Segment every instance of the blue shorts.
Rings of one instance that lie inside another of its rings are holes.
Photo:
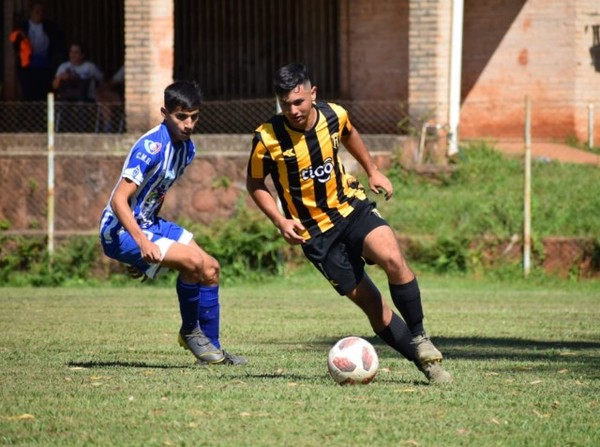
[[[152,264],[145,262],[141,257],[140,248],[128,232],[122,229],[118,234],[118,239],[113,239],[109,241],[103,238],[101,240],[104,252],[107,256],[118,261],[135,267],[146,274],[149,278],[155,278],[160,270],[160,263]],[[147,228],[143,229],[144,234],[153,242],[159,246],[161,251],[161,259],[163,259],[171,245],[176,241],[188,245],[193,238],[191,233],[178,225],[172,222],[159,218],[158,222]]]

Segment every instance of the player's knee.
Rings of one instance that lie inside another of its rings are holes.
[[[205,267],[205,263],[203,258],[200,253],[190,253],[184,263],[184,268],[180,273],[184,274],[188,281],[196,283],[200,283],[202,279],[203,274]]]
[[[400,272],[407,268],[406,263],[403,257],[400,252],[389,251],[383,255],[380,259],[380,265],[385,271],[389,273],[394,272]]]

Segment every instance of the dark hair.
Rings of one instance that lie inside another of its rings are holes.
[[[306,83],[311,84],[311,82],[307,67],[303,64],[299,63],[291,63],[278,69],[273,78],[273,88],[275,93],[280,96],[289,92],[298,86],[306,84]]]
[[[70,41],[68,49],[70,50],[74,46],[78,47],[80,51],[84,56],[85,59],[87,59],[87,48],[85,44],[81,41],[80,41],[74,40],[76,41]]]
[[[38,5],[42,5],[40,6],[44,7],[44,2],[41,0],[33,0],[29,2],[29,11],[33,10],[34,7]]]
[[[202,101],[202,93],[196,82],[190,81],[176,81],[165,88],[164,93],[164,107],[170,112],[174,111],[178,106],[185,110],[190,110],[199,109]]]

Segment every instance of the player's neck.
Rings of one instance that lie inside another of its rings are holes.
[[[308,117],[304,131],[307,131],[312,129],[315,125],[317,121],[318,117],[318,112],[317,108],[313,106],[308,116]]]

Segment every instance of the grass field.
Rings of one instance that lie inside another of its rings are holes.
[[[448,386],[429,386],[416,368],[373,337],[365,319],[355,307],[336,295],[315,272],[298,272],[285,278],[259,284],[229,286],[222,290],[222,339],[226,348],[250,359],[246,367],[194,367],[192,356],[177,346],[178,312],[172,288],[143,285],[121,288],[0,288],[0,445],[69,446],[73,445],[160,446],[600,446],[600,282],[557,282],[545,285],[524,282],[498,283],[420,276],[427,327],[446,356],[446,366],[456,380]],[[369,386],[339,387],[328,377],[325,361],[330,345],[345,335],[360,335],[372,341],[380,355],[380,372]]]

